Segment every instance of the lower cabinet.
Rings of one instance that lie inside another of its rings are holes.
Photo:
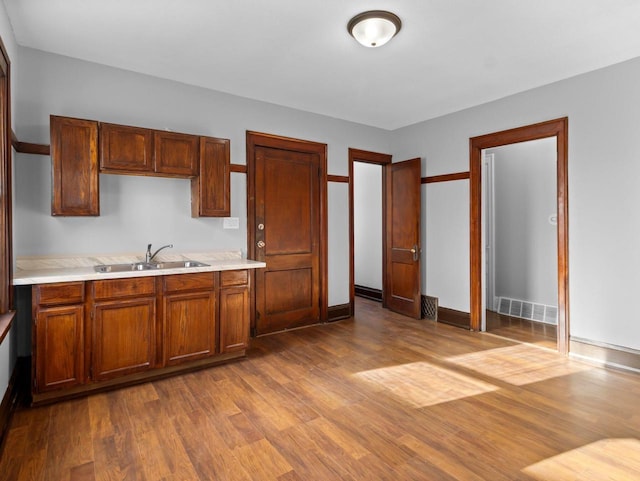
[[[220,353],[226,353],[240,350],[244,350],[248,347],[249,339],[249,308],[249,282],[248,271],[244,270],[240,271],[224,271],[220,273]]]
[[[92,354],[91,371],[92,380],[99,381],[147,370],[155,366],[156,340],[156,292],[155,281],[153,277],[93,281],[91,285]]]
[[[155,298],[143,298],[101,302],[96,302],[93,307],[92,378],[98,381],[133,373],[147,370],[155,366],[155,325],[156,321],[155,308]]]
[[[249,344],[249,276],[246,270],[198,273],[37,285],[32,287],[33,313],[32,399],[34,404],[70,397],[97,390],[142,381],[188,369],[197,368],[244,356]]]
[[[75,282],[33,286],[32,295],[34,300],[33,317],[33,326],[32,389],[37,392],[44,392],[74,387],[85,383],[84,306],[84,282]]]
[[[170,365],[178,364],[215,355],[216,351],[216,293],[214,287],[214,272],[205,273],[164,276],[163,283],[164,290],[163,299],[164,365]]]

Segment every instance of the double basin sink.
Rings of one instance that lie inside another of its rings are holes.
[[[183,261],[156,262],[141,262],[122,264],[106,264],[94,266],[94,270],[99,273],[107,273],[120,272],[137,271],[160,270],[186,268],[205,267],[209,265],[198,261],[188,260],[181,260]]]

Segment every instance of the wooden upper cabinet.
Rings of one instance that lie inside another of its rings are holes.
[[[153,172],[154,166],[154,141],[154,131],[149,129],[105,123],[100,123],[100,170],[104,172],[141,174]]]
[[[194,177],[198,175],[199,156],[199,136],[171,132],[159,131],[155,131],[154,135],[155,153],[155,173],[172,176],[181,176]]]
[[[55,116],[51,115],[52,199],[52,215],[67,216],[99,216],[99,173],[192,178],[192,217],[228,217],[230,213],[230,140],[122,125]]]
[[[98,122],[55,116],[50,116],[50,123],[52,171],[52,215],[65,216],[99,216]]]
[[[192,179],[192,217],[228,217],[230,213],[230,140],[207,137],[200,137],[200,157],[199,176]]]

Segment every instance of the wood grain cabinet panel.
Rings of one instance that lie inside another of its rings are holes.
[[[213,272],[169,275],[163,277],[163,290],[162,317],[164,353],[163,358],[164,365],[173,365],[212,356],[216,353],[217,330],[215,276]]]
[[[32,338],[33,342],[32,365],[32,393],[41,393],[70,388],[86,383],[85,360],[85,331],[84,282],[67,282],[32,286],[33,311]]]
[[[248,287],[234,287],[232,288],[225,288],[220,290],[220,352],[224,353],[247,349],[249,342],[249,294]]]
[[[43,285],[36,285],[33,290],[35,303],[39,306],[52,305],[77,304],[84,303],[84,282],[80,281],[78,282],[73,282],[55,283]]]
[[[153,172],[154,166],[154,131],[150,129],[105,123],[100,123],[100,168],[101,172],[144,174]]]
[[[93,354],[92,365],[92,376],[95,381],[105,380],[147,370],[153,367],[155,363],[156,329],[156,298],[152,297],[96,302],[93,309],[92,350]]]
[[[56,116],[50,116],[52,175],[52,216],[98,216],[99,211],[98,123],[94,121],[83,120]]]
[[[216,351],[216,301],[215,291],[211,291],[168,294],[164,296],[163,309],[164,343],[164,365],[173,365],[214,355]]]
[[[207,137],[200,137],[200,153],[199,176],[191,180],[192,200],[192,217],[228,217],[230,213],[230,140]]]
[[[249,289],[250,281],[249,273],[247,269],[243,270],[220,271],[219,309],[220,329],[220,353],[246,350],[249,346],[249,335],[250,313]]]
[[[192,135],[171,132],[155,131],[154,135],[155,171],[158,174],[194,177],[198,175],[199,158],[199,137]]]
[[[66,388],[70,388],[84,383],[85,379],[84,366],[84,306],[80,305],[40,308],[36,309],[33,328],[34,347],[33,356],[34,392],[38,393]]]
[[[128,278],[94,281],[92,284],[92,297],[97,300],[116,299],[127,297],[142,297],[155,295],[155,279],[152,277],[141,277],[137,278]]]

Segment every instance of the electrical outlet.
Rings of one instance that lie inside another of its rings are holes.
[[[223,229],[239,229],[239,218],[235,217],[229,217],[223,219]]]

